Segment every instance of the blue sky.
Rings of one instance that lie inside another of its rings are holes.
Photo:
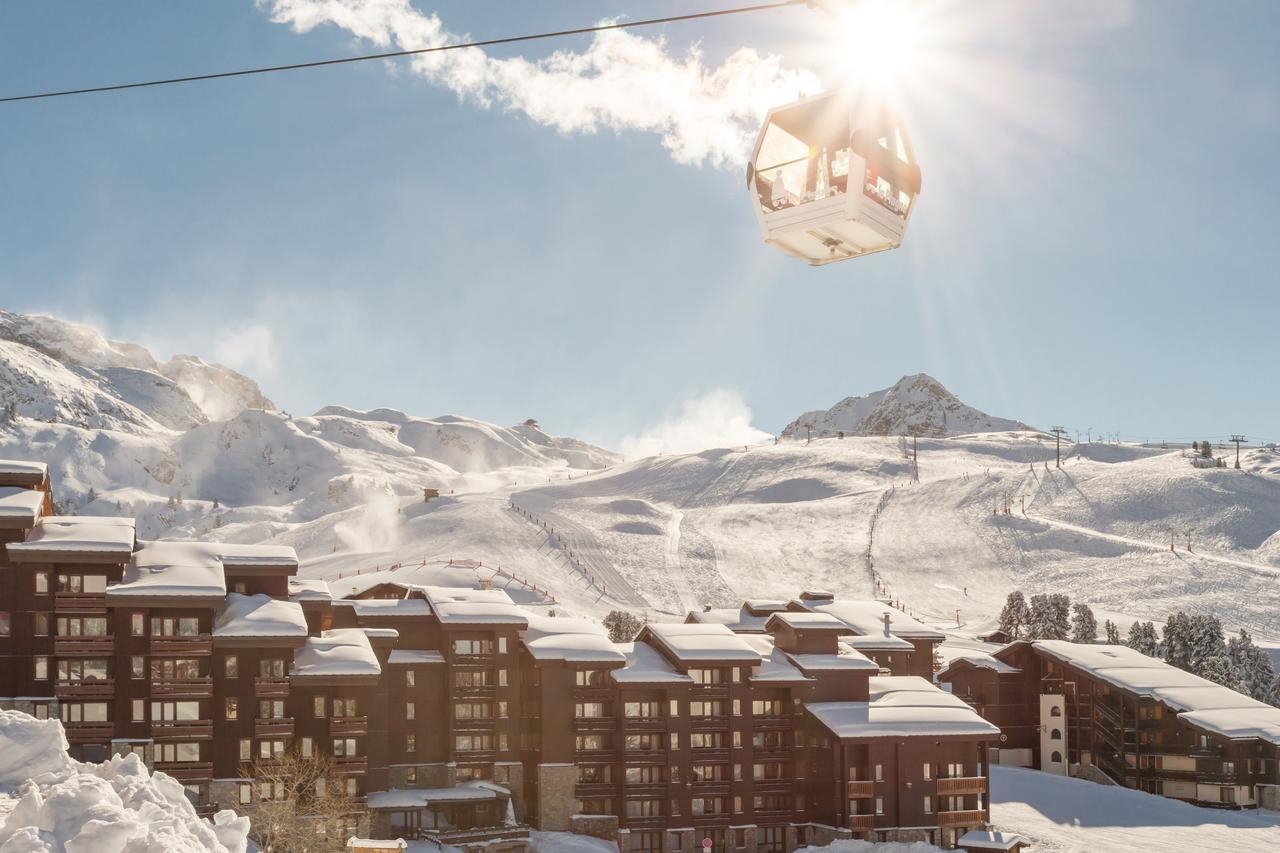
[[[740,392],[759,427],[775,432],[798,413],[888,385],[905,373],[930,372],[969,403],[1006,417],[1145,438],[1280,437],[1276,280],[1280,202],[1280,7],[1268,2],[960,0],[926,4],[945,37],[940,77],[916,84],[907,108],[925,182],[907,243],[898,251],[813,270],[762,245],[739,167],[678,164],[652,131],[560,132],[496,105],[487,110],[408,70],[377,63],[141,91],[0,106],[0,306],[94,322],[116,337],[225,360],[255,376],[280,405],[299,413],[327,404],[389,406],[425,415],[455,412],[507,424],[536,416],[548,430],[615,444],[718,388]],[[340,55],[374,49],[335,25],[297,32],[251,2],[55,4],[13,1],[0,6],[0,88],[5,94]],[[832,48],[817,13],[796,9],[655,30],[678,59],[696,42],[711,69],[744,45],[832,80]],[[413,3],[475,38],[580,25],[607,15],[655,16],[730,3],[618,2]],[[535,58],[589,47],[583,38],[500,51]]]

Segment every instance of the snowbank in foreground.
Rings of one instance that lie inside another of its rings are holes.
[[[941,849],[925,842],[888,842],[874,843],[856,840],[840,840],[828,845],[819,847],[811,846],[797,849],[797,853],[945,853]]]
[[[150,773],[138,756],[116,757],[99,765],[75,763],[67,754],[67,741],[59,720],[39,720],[16,711],[0,711],[0,853],[245,853],[250,821],[230,811],[219,812],[211,823],[199,817],[185,795],[182,784],[163,773]]]

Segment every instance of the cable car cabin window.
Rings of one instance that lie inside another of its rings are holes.
[[[811,129],[803,140],[772,121],[765,130],[755,165],[756,193],[765,212],[780,210],[846,192],[848,187],[849,157],[848,140],[843,135],[831,132],[830,128]]]

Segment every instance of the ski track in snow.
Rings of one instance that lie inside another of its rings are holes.
[[[687,611],[699,609],[699,603],[690,586],[680,556],[681,526],[684,514],[681,510],[672,510],[668,522],[668,533],[664,555],[666,572],[672,580],[682,607]]]

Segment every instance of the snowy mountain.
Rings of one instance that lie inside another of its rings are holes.
[[[827,410],[806,412],[783,429],[783,437],[829,436],[838,434],[872,436],[915,434],[933,436],[961,435],[970,433],[1027,430],[1032,428],[1018,421],[991,416],[965,404],[936,380],[925,374],[906,375],[891,387],[860,397],[848,397]]]

